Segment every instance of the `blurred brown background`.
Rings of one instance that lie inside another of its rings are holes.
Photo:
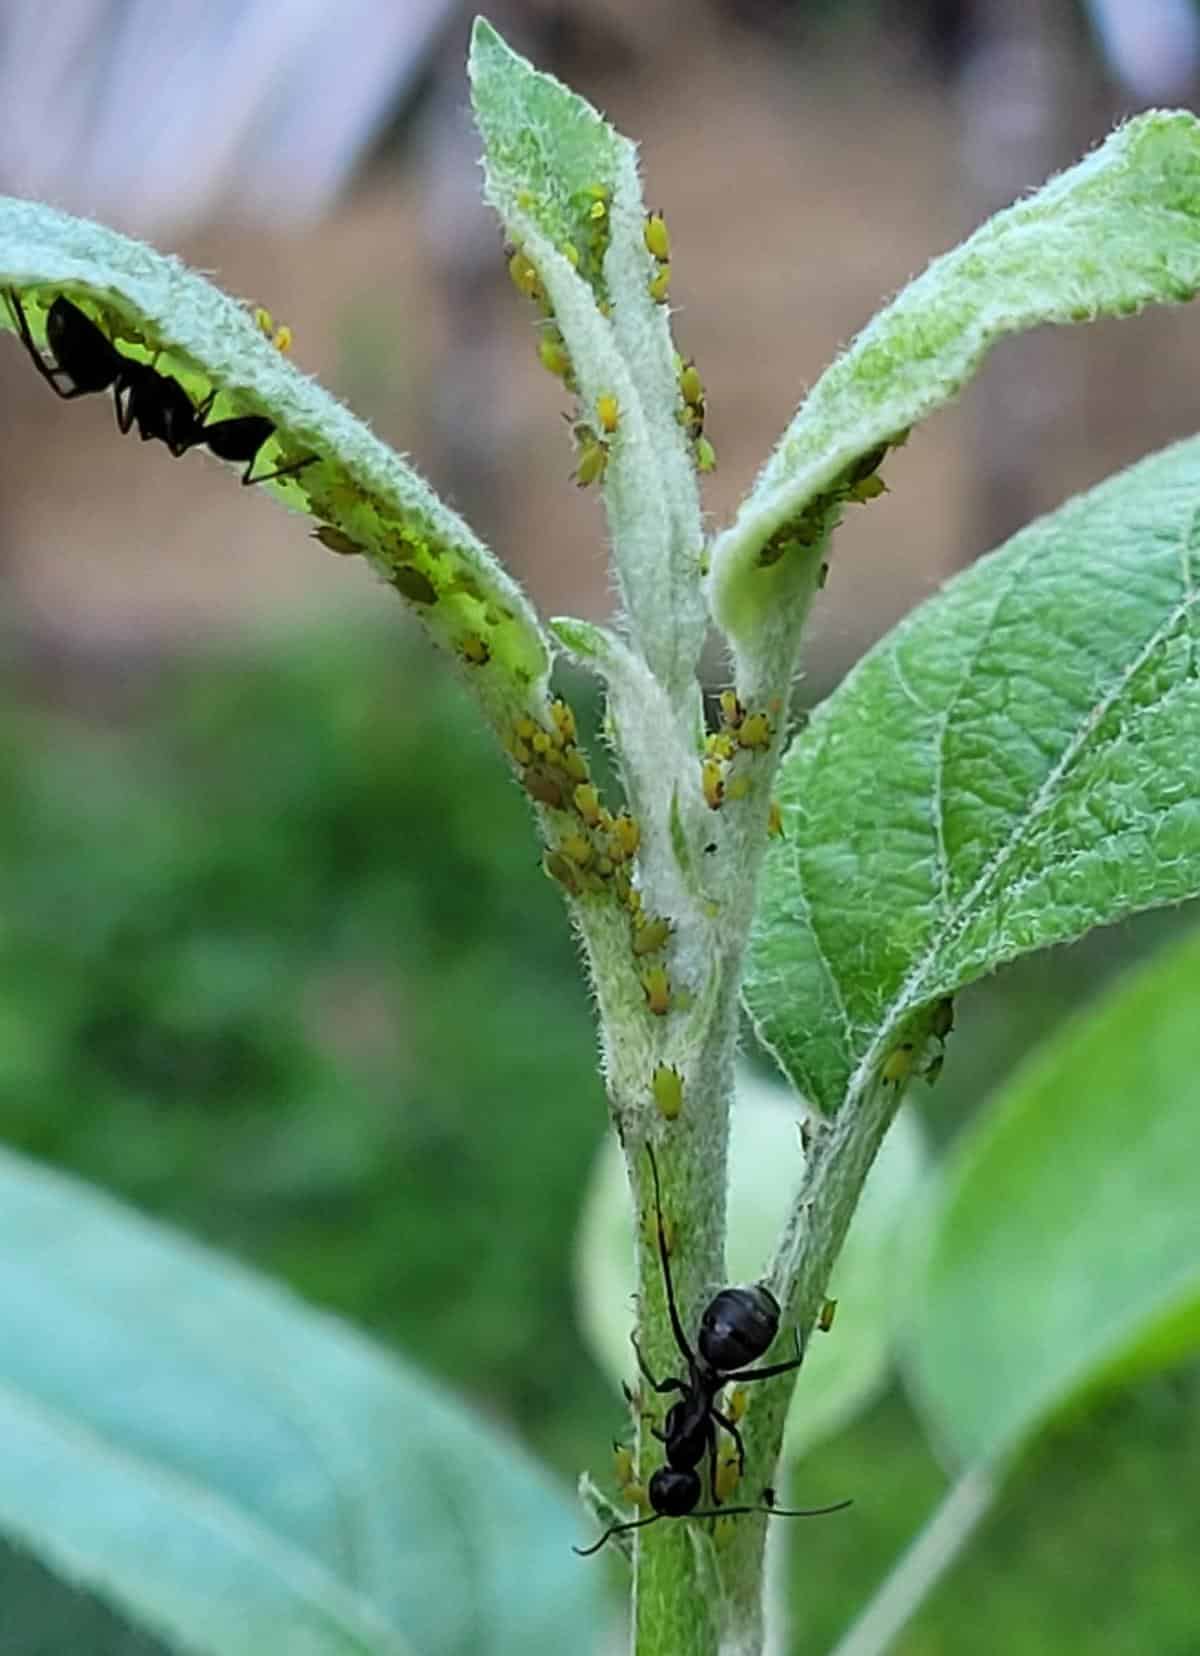
[[[497,230],[479,199],[463,66],[470,11],[452,6],[353,6],[379,50],[356,46],[329,53],[317,28],[334,8],[308,5],[308,51],[293,63],[282,47],[306,43],[291,5],[233,6],[241,28],[225,59],[206,56],[167,9],[129,17],[108,60],[81,72],[111,33],[113,8],[97,8],[89,35],[78,4],[57,77],[44,69],[36,101],[3,117],[74,134],[73,144],[4,143],[0,187],[106,216],[154,239],[292,325],[297,364],[320,377],[449,493],[548,610],[603,614],[608,602],[601,515],[592,496],[572,489],[561,390],[537,367],[531,318],[505,283]],[[675,243],[676,339],[704,372],[719,466],[706,491],[714,523],[725,521],[808,384],[890,293],[988,214],[1098,142],[1119,114],[1149,99],[1186,99],[1195,41],[1177,5],[1140,4],[1124,59],[1106,57],[1097,17],[1064,0],[823,4],[509,0],[494,21],[640,140],[648,200],[666,209]],[[361,570],[329,557],[291,520],[194,456],[181,465],[118,438],[103,398],[63,409],[36,383],[14,342],[0,351],[0,568],[9,636],[83,651],[174,646],[256,622],[381,604]],[[810,662],[834,672],[948,573],[1036,513],[1194,425],[1200,332],[1178,311],[1125,324],[1052,331],[1001,347],[961,405],[926,426],[887,468],[892,497],[843,528]],[[12,3],[2,69],[9,83],[28,77]],[[216,11],[184,8],[187,31],[220,34]],[[172,194],[149,125],[181,171]],[[366,107],[357,125],[329,118],[358,97]],[[144,89],[132,108],[106,104],[133,84]],[[73,89],[87,88],[89,116],[73,105]]]

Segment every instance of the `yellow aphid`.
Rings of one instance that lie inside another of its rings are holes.
[[[669,264],[663,264],[650,280],[648,290],[651,298],[657,304],[663,304],[668,303],[671,277],[671,268]]]
[[[578,832],[573,832],[566,835],[561,843],[561,849],[576,865],[582,868],[590,864],[594,855],[594,848],[586,836]]]
[[[741,724],[745,715],[745,711],[734,690],[726,689],[720,693],[719,700],[722,721],[729,730],[736,730]]]
[[[411,565],[401,564],[391,570],[389,578],[393,587],[412,602],[427,605],[434,603],[438,596],[436,587],[423,572]],[[488,646],[478,639],[486,653],[478,661],[473,655],[466,658],[474,664],[481,665],[491,656]]]
[[[693,360],[689,359],[682,364],[679,377],[680,390],[686,404],[701,407],[704,401],[704,387]]]
[[[740,1470],[738,1458],[735,1454],[722,1459],[718,1464],[714,1493],[718,1502],[724,1502],[734,1493],[740,1478]]]
[[[710,440],[706,436],[701,436],[696,439],[695,450],[695,461],[697,470],[704,474],[715,470],[717,462],[715,450]]]
[[[534,755],[529,745],[514,735],[510,739],[508,750],[519,766],[524,766],[530,764]]]
[[[741,747],[752,750],[762,750],[768,747],[771,740],[772,732],[768,715],[762,711],[749,714],[744,718],[737,732],[737,741]]]
[[[642,972],[641,983],[648,1010],[655,1016],[665,1016],[670,1009],[671,999],[670,979],[666,970],[663,966],[650,966]]]
[[[607,217],[608,211],[606,202],[602,199],[596,199],[588,210],[588,218],[594,222],[601,222]]]
[[[665,916],[649,919],[643,919],[635,925],[632,938],[632,946],[635,956],[643,956],[656,952],[664,947],[671,934],[672,928],[671,922]]]
[[[837,1299],[824,1298],[817,1322],[818,1331],[828,1333],[832,1327],[835,1319],[838,1303]]]
[[[491,656],[490,648],[486,641],[478,634],[470,634],[461,642],[460,651],[462,657],[469,665],[482,666],[487,664]]]
[[[707,759],[701,765],[701,784],[705,800],[712,810],[719,809],[724,799],[723,765],[715,759]]]
[[[635,856],[640,846],[640,825],[628,812],[623,812],[614,819],[612,825],[612,835],[616,845],[626,857]]]
[[[542,285],[537,270],[522,250],[518,248],[511,253],[508,263],[509,276],[518,292],[531,299],[541,299],[543,292]]]
[[[670,235],[661,211],[656,210],[648,213],[644,226],[644,243],[649,253],[660,263],[666,263],[670,257]]]
[[[705,740],[705,751],[708,756],[725,761],[731,760],[735,751],[735,743],[733,735],[727,731],[709,733]]]
[[[852,485],[848,490],[846,498],[855,503],[866,503],[888,492],[887,485],[879,475],[873,474]]]
[[[768,815],[767,832],[770,837],[783,837],[783,823],[781,806],[778,799],[771,799]]]
[[[362,555],[364,549],[348,535],[332,525],[323,524],[311,531],[312,536],[330,551],[343,556]]]
[[[578,446],[578,459],[574,475],[578,487],[586,487],[603,478],[608,462],[608,450],[604,441],[586,424],[580,422],[574,428]]]
[[[579,783],[587,782],[590,775],[588,764],[583,754],[576,748],[569,748],[562,756],[561,763],[563,768],[572,781]]]
[[[272,343],[281,353],[289,353],[293,340],[292,330],[286,324],[280,326],[275,332],[272,339]]]
[[[577,812],[585,823],[592,828],[598,826],[600,821],[600,809],[598,791],[593,784],[580,784],[575,788],[572,796]]]
[[[527,742],[531,741],[537,730],[539,728],[533,719],[527,715],[523,715],[516,720],[514,728],[518,736],[523,740]]]
[[[531,738],[531,744],[535,752],[544,757],[549,753],[552,743],[549,735],[545,730],[538,728]]]
[[[673,1066],[660,1064],[653,1073],[651,1086],[654,1098],[660,1114],[668,1121],[675,1121],[681,1113],[683,1104],[683,1083],[681,1073]]]
[[[573,366],[562,337],[556,330],[548,330],[541,335],[538,346],[539,359],[544,367],[552,374],[563,381],[569,390],[574,388]]]
[[[624,901],[631,914],[635,916],[640,913],[642,906],[642,895],[639,889],[629,884],[625,891]]]
[[[580,256],[579,251],[575,245],[569,241],[562,243],[559,250],[567,260],[574,268],[578,268],[580,261]]]
[[[610,393],[604,393],[597,400],[596,410],[598,421],[603,432],[610,435],[616,431],[619,419],[619,405],[617,397]]]
[[[578,869],[562,852],[548,851],[543,856],[543,866],[547,875],[561,885],[573,896],[579,896],[582,889]]]
[[[749,1401],[748,1396],[742,1387],[738,1386],[729,1393],[725,1401],[724,1412],[735,1425],[745,1416]]]
[[[567,702],[561,698],[555,698],[550,704],[550,714],[558,734],[564,744],[574,743],[578,734],[574,712]]]
[[[275,327],[274,319],[268,309],[262,307],[256,307],[254,311],[254,320],[260,331],[269,339],[274,335]]]
[[[905,1042],[896,1048],[885,1058],[880,1072],[882,1081],[886,1084],[899,1086],[909,1077],[913,1069],[915,1059],[913,1042]]]

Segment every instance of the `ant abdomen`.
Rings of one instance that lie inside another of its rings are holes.
[[[703,1360],[714,1370],[729,1373],[749,1365],[766,1352],[777,1334],[780,1320],[780,1307],[775,1297],[763,1283],[723,1289],[712,1299],[702,1315],[697,1343]]]
[[[701,1488],[700,1478],[694,1470],[683,1470],[666,1465],[657,1469],[651,1477],[647,1491],[650,1503],[655,1512],[660,1516],[677,1517],[685,1516],[695,1508],[700,1498]]]

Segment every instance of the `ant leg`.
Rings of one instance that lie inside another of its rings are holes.
[[[316,455],[311,455],[301,460],[282,465],[271,471],[256,477],[251,475],[257,455],[251,458],[241,478],[242,486],[249,486],[263,483],[295,474],[317,461],[320,457]]]
[[[660,1382],[651,1372],[645,1359],[635,1332],[630,1337],[638,1362],[639,1369],[643,1377],[647,1381],[654,1391],[661,1394],[673,1391],[686,1392],[688,1388],[682,1380],[677,1377],[670,1377]]]
[[[596,1543],[584,1549],[572,1546],[572,1550],[579,1556],[589,1556],[599,1551],[611,1536],[641,1528],[658,1521],[664,1514],[656,1513],[649,1517],[617,1524],[610,1526]]]
[[[63,400],[70,400],[88,393],[87,389],[74,386],[64,390],[58,382],[58,375],[68,374],[62,366],[50,367],[35,343],[21,299],[15,289],[6,289],[5,296],[7,307],[17,327],[20,339],[36,369],[53,391]]]
[[[743,1440],[737,1425],[728,1417],[714,1407],[711,1412],[714,1420],[731,1436],[736,1447],[738,1456],[739,1476],[745,1473],[745,1449]]]
[[[793,1329],[797,1354],[795,1358],[760,1368],[754,1368],[730,1373],[722,1378],[740,1384],[745,1381],[764,1380],[800,1368],[805,1360],[805,1345],[801,1342],[798,1332]]]
[[[715,1507],[721,1505],[718,1484],[717,1442],[716,1433],[710,1420],[707,1424],[707,1434],[710,1486]]]
[[[813,1517],[834,1513],[850,1507],[853,1503],[850,1498],[830,1505],[812,1509],[787,1509],[777,1506],[740,1505],[736,1506],[718,1506],[710,1510],[697,1510],[680,1516],[687,1518],[704,1519],[758,1513],[770,1516]]]
[[[674,1336],[681,1352],[691,1368],[695,1365],[696,1359],[684,1332],[678,1310],[670,1270],[662,1213],[660,1181],[653,1147],[648,1140],[645,1147],[651,1165],[654,1187],[658,1246],[670,1319]]]

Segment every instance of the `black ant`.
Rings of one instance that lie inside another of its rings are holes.
[[[36,346],[19,294],[10,289],[6,296],[20,338],[37,371],[63,401],[112,388],[119,430],[126,435],[136,422],[142,440],[161,439],[175,458],[202,444],[219,459],[245,464],[242,485],[262,483],[297,472],[314,461],[315,455],[254,477],[252,468],[261,449],[275,431],[274,423],[262,415],[246,415],[207,423],[207,416],[218,394],[215,388],[197,408],[177,380],[120,353],[99,327],[77,306],[60,294],[47,312],[46,337],[54,365],[48,364]],[[64,378],[69,382],[65,390],[59,380]]]
[[[727,1383],[743,1384],[771,1378],[801,1367],[803,1355],[760,1368],[744,1367],[766,1353],[778,1331],[781,1307],[764,1283],[719,1290],[702,1313],[695,1352],[682,1327],[672,1282],[663,1219],[659,1176],[653,1147],[646,1144],[654,1185],[658,1247],[672,1332],[689,1371],[686,1380],[676,1375],[659,1380],[651,1373],[635,1336],[632,1341],[642,1375],[656,1393],[681,1393],[668,1410],[662,1430],[651,1427],[652,1435],[664,1444],[666,1463],[651,1475],[646,1494],[654,1511],[649,1517],[611,1525],[593,1546],[572,1549],[582,1557],[596,1552],[614,1535],[645,1527],[664,1517],[707,1518],[755,1513],[779,1516],[816,1516],[841,1510],[851,1504],[849,1500],[816,1509],[784,1509],[774,1504],[774,1491],[764,1505],[722,1505],[717,1494],[717,1425],[728,1433],[736,1445],[739,1473],[744,1471],[745,1447],[735,1422],[716,1407],[715,1398]],[[697,1510],[702,1488],[696,1468],[707,1453],[714,1508]]]

